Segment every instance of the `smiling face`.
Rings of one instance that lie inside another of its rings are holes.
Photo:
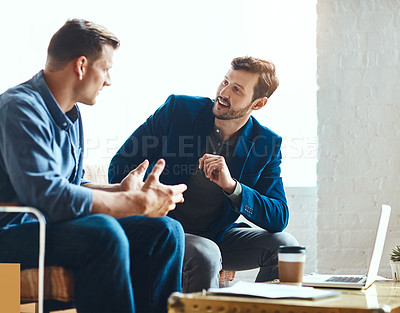
[[[79,93],[80,97],[79,102],[86,104],[91,105],[95,104],[97,96],[104,86],[111,86],[111,80],[109,72],[112,66],[113,53],[114,49],[112,46],[106,44],[103,47],[102,53],[100,55],[96,60],[87,62],[86,71],[83,76],[82,83],[79,89]]]
[[[219,86],[217,90],[216,98],[214,104],[213,113],[217,119],[224,120],[238,120],[242,119],[247,121],[252,111],[253,101],[252,102],[254,88],[258,80],[258,74],[249,72],[244,70],[236,70],[230,69]]]

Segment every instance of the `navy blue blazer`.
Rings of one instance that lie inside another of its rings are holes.
[[[203,97],[198,97],[171,95],[162,106],[137,129],[132,134],[125,142],[111,161],[108,174],[110,183],[120,182],[128,173],[146,159],[150,160],[149,172],[156,161],[160,158],[166,159],[166,167],[159,180],[166,184],[174,184],[185,183],[188,179],[192,170],[198,166],[198,159],[202,156],[207,138],[210,134],[214,125],[214,116],[212,112],[213,100]],[[281,153],[280,149],[282,138],[267,128],[259,124],[255,118],[251,116],[245,126],[236,146],[234,154],[228,166],[232,177],[236,179],[242,185],[242,200],[240,208],[235,208],[230,200],[226,197],[223,218],[211,227],[213,239],[218,241],[222,239],[225,232],[232,227],[245,225],[234,223],[241,214],[249,221],[270,232],[280,232],[287,226],[289,214],[283,184],[280,175]]]

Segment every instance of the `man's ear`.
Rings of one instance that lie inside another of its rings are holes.
[[[77,73],[79,81],[80,80],[82,80],[86,73],[87,72],[88,60],[85,56],[81,56],[77,58],[76,58],[74,62],[74,68],[76,73]]]
[[[258,110],[265,106],[268,100],[268,98],[266,97],[261,97],[263,98],[259,98],[254,101],[252,105],[252,109],[254,110]]]

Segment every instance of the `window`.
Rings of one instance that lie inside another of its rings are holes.
[[[84,120],[86,143],[86,157],[89,162],[108,162],[125,139],[172,93],[214,97],[218,84],[229,69],[231,59],[237,56],[251,55],[273,61],[276,65],[281,84],[266,106],[255,114],[256,119],[283,137],[283,154],[282,175],[286,186],[314,186],[316,182],[316,47],[316,0],[251,0],[247,1],[231,0],[205,0],[201,1],[171,0],[135,1],[123,0],[111,2],[100,0],[80,1],[74,0],[57,5],[57,10],[51,0],[26,1],[3,4],[0,24],[3,30],[3,42],[8,44],[0,52],[3,62],[0,92],[31,77],[44,66],[47,46],[52,35],[68,18],[81,17],[105,25],[121,39],[121,47],[114,55],[114,66],[111,71],[113,86],[103,89],[94,108],[80,105]]]

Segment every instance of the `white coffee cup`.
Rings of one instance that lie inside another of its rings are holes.
[[[306,248],[303,246],[280,246],[278,249],[278,257],[279,275],[279,279],[281,283],[287,283],[301,285],[303,277],[304,272],[304,268],[306,257]]]

